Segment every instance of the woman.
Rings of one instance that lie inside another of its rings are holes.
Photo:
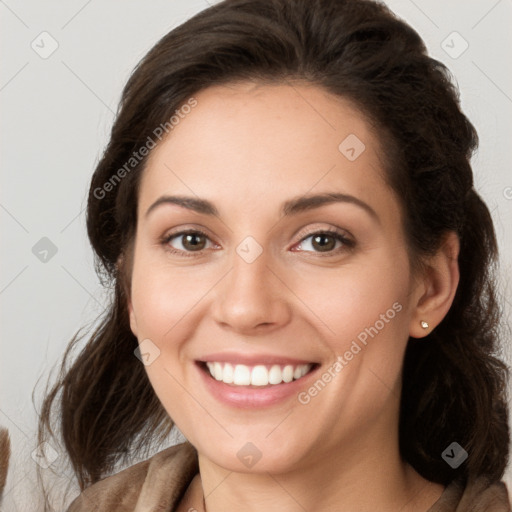
[[[102,272],[115,285],[112,303],[99,327],[70,366],[64,360],[62,377],[44,402],[39,437],[43,442],[53,405],[60,407],[62,436],[82,492],[69,511],[171,510],[176,511],[284,510],[347,511],[510,511],[510,502],[501,478],[507,464],[509,436],[506,400],[506,367],[499,359],[499,319],[492,268],[498,254],[490,213],[473,187],[470,157],[477,144],[476,131],[459,109],[457,93],[444,66],[428,56],[419,35],[380,4],[365,0],[228,0],[206,10],[166,35],[143,59],[126,85],[109,144],[92,177],[87,214],[88,233]],[[168,434],[174,423],[188,440],[115,474],[116,466]]]

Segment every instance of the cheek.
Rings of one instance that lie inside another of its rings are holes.
[[[150,340],[151,363],[145,366],[146,373],[156,394],[169,415],[172,419],[184,417],[183,404],[189,403],[189,397],[180,382],[183,382],[183,369],[180,359],[183,355],[182,347],[193,333],[187,315],[198,300],[197,295],[200,291],[192,286],[187,286],[187,281],[180,272],[170,272],[167,267],[140,258],[134,267],[132,281],[132,303],[137,323],[139,344],[143,344]]]
[[[158,341],[169,335],[176,325],[190,313],[207,291],[209,281],[205,276],[193,274],[190,269],[171,269],[164,264],[145,261],[141,258],[134,267],[132,283],[132,303],[139,331],[139,340],[143,337],[153,337]]]
[[[382,343],[394,343],[398,333],[405,332],[407,321],[405,312],[408,289],[408,273],[402,269],[407,268],[406,264],[386,264],[380,256],[373,264],[367,260],[363,264],[351,264],[330,272],[320,271],[302,273],[292,286],[304,304],[317,318],[316,322],[331,341],[331,350],[338,354],[348,350],[352,342],[358,339],[363,344],[370,339],[382,338]]]

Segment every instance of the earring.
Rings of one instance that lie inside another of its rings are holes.
[[[428,329],[429,327],[429,323],[426,321],[422,320],[420,323],[421,327],[424,329]]]

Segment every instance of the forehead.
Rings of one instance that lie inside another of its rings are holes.
[[[332,95],[319,87],[307,84],[267,84],[239,83],[210,87],[195,95],[197,105],[181,118],[167,137],[152,152],[143,175],[140,198],[140,207],[145,208],[159,195],[167,192],[197,195],[212,200],[229,197],[240,207],[260,210],[272,204],[274,198],[332,190],[352,194],[369,201],[379,190],[390,195],[384,180],[383,160],[378,136],[362,113],[348,100]]]

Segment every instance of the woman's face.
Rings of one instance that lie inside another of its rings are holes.
[[[279,471],[314,463],[321,457],[369,452],[377,445],[396,443],[402,358],[411,328],[416,293],[410,271],[398,200],[383,179],[382,148],[366,120],[350,103],[311,85],[258,85],[247,83],[206,89],[196,96],[197,105],[181,118],[167,138],[153,150],[141,181],[129,311],[132,330],[137,337],[151,384],[171,418],[204,458],[232,471]]]

